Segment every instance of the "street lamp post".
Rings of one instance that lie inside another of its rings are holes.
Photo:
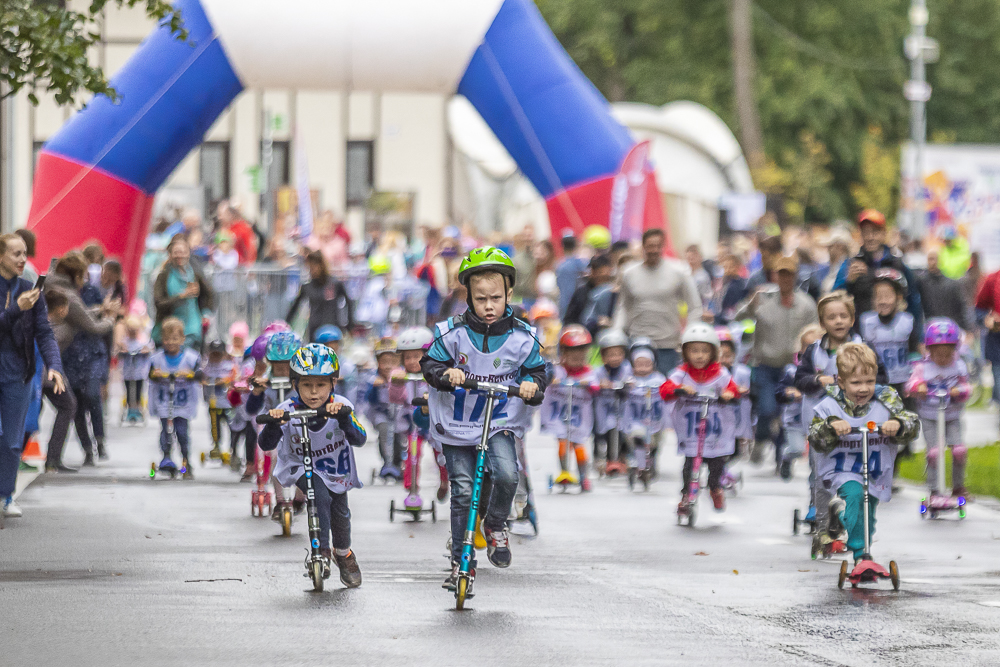
[[[922,178],[924,161],[923,157],[926,141],[926,125],[925,106],[931,95],[931,87],[926,80],[925,64],[936,62],[938,55],[938,43],[926,36],[926,28],[928,21],[928,11],[926,7],[926,0],[912,0],[909,15],[912,31],[905,41],[905,54],[911,62],[911,76],[904,86],[904,95],[911,104],[911,140],[913,144],[912,191],[911,199],[913,207],[909,223],[911,234],[919,238],[926,235],[926,214],[923,198]]]

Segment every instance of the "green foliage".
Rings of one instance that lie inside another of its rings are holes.
[[[1000,456],[1000,443],[982,447],[969,447],[966,474],[966,488],[974,495],[982,495],[1000,497],[1000,477],[997,473]],[[925,469],[925,453],[921,452],[911,457],[903,460],[900,465],[899,476],[922,485],[926,484]],[[949,454],[947,461],[946,470],[946,481],[950,486],[951,480],[951,458]]]
[[[120,7],[141,6],[147,15],[167,27],[180,39],[187,39],[187,31],[183,28],[181,12],[166,0],[95,0],[82,12],[60,8],[57,4],[30,0],[2,0],[0,19],[0,83],[4,84],[5,97],[27,89],[29,102],[38,105],[37,90],[51,92],[59,105],[76,104],[86,93],[103,94],[114,100],[119,99],[101,69],[90,64],[87,57],[89,49],[100,41],[98,21],[104,8],[110,4]]]
[[[890,158],[898,163],[898,147],[909,135],[909,106],[901,92],[910,70],[901,45],[910,30],[908,19],[909,0],[754,0],[753,23],[757,68],[755,86],[768,163],[754,178],[766,177],[766,189],[783,193],[808,221],[850,217],[861,207],[874,203],[892,217],[898,202],[898,179],[887,166]],[[662,104],[682,98],[701,103],[717,113],[732,129],[737,130],[727,0],[621,0],[613,4],[600,0],[537,0],[538,6],[569,53],[607,99]],[[927,0],[931,17],[928,34],[941,42],[941,62],[927,67],[934,93],[928,106],[928,131],[932,137],[953,137],[959,141],[995,141],[1000,132],[1000,68],[993,66],[1000,58],[1000,4],[993,0]],[[804,164],[811,165],[825,153],[830,159],[816,174],[827,182],[807,184],[793,172]]]
[[[872,208],[882,211],[893,211],[899,198],[900,174],[900,156],[898,148],[885,146],[882,139],[882,130],[877,127],[871,127],[862,145],[861,166],[861,181],[851,185],[850,190],[854,200],[860,208]]]

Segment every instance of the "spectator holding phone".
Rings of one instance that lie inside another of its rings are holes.
[[[0,423],[2,430],[0,437],[0,510],[8,517],[21,516],[21,511],[12,500],[22,450],[25,421],[31,396],[28,385],[35,374],[35,349],[36,343],[48,370],[47,375],[59,393],[65,390],[61,360],[52,329],[48,321],[45,301],[39,298],[41,292],[21,276],[27,260],[26,244],[19,236],[12,234],[0,235],[0,302],[4,306],[0,314]]]
[[[214,306],[214,296],[211,288],[202,273],[190,263],[190,248],[184,235],[174,235],[167,247],[168,258],[155,280],[153,290],[153,297],[155,312],[155,322],[152,335],[157,344],[161,344],[160,330],[162,322],[168,317],[178,317],[184,324],[184,330],[187,346],[195,350],[201,350],[202,342],[202,319],[208,316]]]

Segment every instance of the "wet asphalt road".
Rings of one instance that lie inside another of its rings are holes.
[[[922,522],[918,517],[919,489],[908,489],[879,509],[876,560],[897,560],[904,581],[898,594],[885,582],[877,590],[837,590],[838,561],[811,561],[806,536],[791,536],[792,509],[805,505],[805,469],[788,485],[764,469],[749,470],[744,488],[723,514],[714,514],[703,500],[696,530],[675,525],[680,459],[667,455],[660,464],[663,476],[648,493],[630,493],[623,480],[597,481],[592,495],[538,493],[541,536],[512,540],[513,566],[507,571],[493,569],[482,554],[475,596],[466,612],[453,611],[453,597],[440,588],[446,566],[447,510],[433,523],[388,522],[388,502],[404,497],[400,487],[370,486],[350,493],[355,550],[365,579],[361,589],[347,591],[332,577],[325,593],[314,593],[302,574],[306,543],[303,521],[296,521],[293,538],[280,538],[277,523],[249,516],[250,487],[226,469],[197,467],[195,482],[149,481],[147,472],[157,450],[155,429],[112,430],[111,461],[77,475],[42,475],[19,499],[26,515],[0,531],[0,665],[458,665],[521,665],[999,665],[1000,653],[1000,512],[976,503],[965,521]],[[552,440],[534,433],[528,442],[533,477],[539,487],[557,464]],[[366,474],[375,461],[375,446],[367,446],[358,460]],[[426,457],[426,501],[437,486]],[[70,443],[67,462],[74,463],[79,451]]]

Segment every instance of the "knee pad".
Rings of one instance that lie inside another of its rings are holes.
[[[566,440],[560,439],[559,442],[558,455],[561,460],[566,455],[568,444]]]
[[[967,459],[967,448],[964,444],[953,446],[953,450],[952,453],[954,461],[963,462]]]
[[[928,462],[931,463],[931,462],[936,463],[938,456],[938,448],[936,447],[931,448],[929,447],[926,452],[926,457]]]

